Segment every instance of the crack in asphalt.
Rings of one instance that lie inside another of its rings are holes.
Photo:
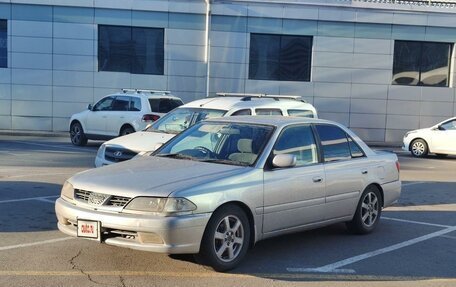
[[[118,287],[117,285],[106,284],[101,282],[98,282],[93,279],[90,274],[86,273],[82,268],[77,267],[75,261],[82,253],[82,249],[80,249],[77,254],[70,259],[69,262],[70,265],[72,270],[76,270],[78,271],[82,274],[86,276],[89,281],[97,285],[107,286],[111,286]],[[122,276],[118,276],[120,277],[120,283],[121,283],[120,287],[127,287],[125,284],[124,279]]]

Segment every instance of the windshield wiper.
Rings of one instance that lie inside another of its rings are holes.
[[[162,157],[166,157],[180,159],[197,160],[199,160],[198,159],[189,155],[182,154],[178,153],[170,153],[166,154],[157,154],[154,156]]]
[[[244,162],[231,160],[225,159],[202,159],[201,162],[211,162],[224,164],[233,165],[245,166],[249,166],[250,164]]]

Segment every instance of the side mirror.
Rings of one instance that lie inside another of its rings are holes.
[[[92,104],[89,104],[87,108],[88,110],[92,110],[93,106],[92,108]]]
[[[296,166],[296,164],[297,160],[295,155],[287,154],[277,154],[279,155],[275,155],[272,162],[273,167],[280,168],[288,168]]]
[[[446,129],[441,126],[443,125],[438,125],[437,128],[438,130],[443,131]]]
[[[162,146],[163,146],[164,143],[157,143],[154,147],[154,151],[158,149]]]

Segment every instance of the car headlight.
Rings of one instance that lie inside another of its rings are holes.
[[[97,152],[96,157],[103,158],[105,153],[106,145],[104,144],[102,144],[99,148]]]
[[[162,213],[166,215],[181,215],[190,213],[197,209],[196,205],[187,199],[183,198],[171,198],[149,197],[137,197],[132,200],[125,208],[126,210],[139,211],[151,212],[158,213]]]
[[[72,184],[67,181],[66,180],[62,188],[61,192],[61,196],[69,199],[72,200],[74,199],[74,188]]]

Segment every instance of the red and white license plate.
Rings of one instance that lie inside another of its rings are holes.
[[[100,235],[100,222],[96,221],[84,220],[78,220],[77,223],[77,236],[80,237],[99,239]]]

